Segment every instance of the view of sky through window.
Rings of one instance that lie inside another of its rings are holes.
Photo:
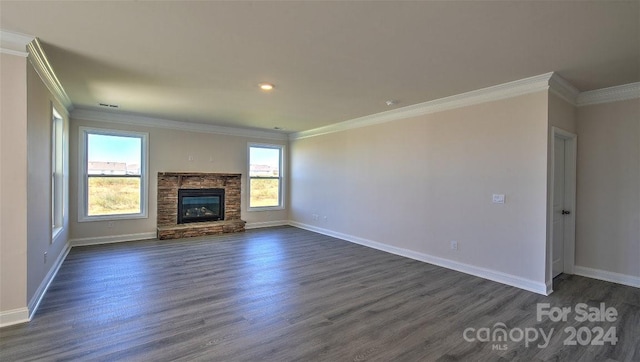
[[[250,147],[250,170],[252,174],[251,176],[260,176],[254,173],[259,172],[261,171],[254,166],[268,166],[272,170],[278,170],[280,165],[280,149],[271,148],[255,147]]]
[[[88,162],[123,162],[129,164],[136,164],[140,163],[141,157],[141,139],[137,137],[127,137],[110,135],[94,134],[88,134]]]

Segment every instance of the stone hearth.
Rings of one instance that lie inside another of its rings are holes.
[[[241,220],[241,174],[160,172],[158,173],[157,234],[158,239],[171,239],[237,232],[245,231],[245,221]],[[206,189],[208,188],[220,188],[225,190],[225,201],[224,220],[183,224],[177,224],[178,216],[178,189]]]

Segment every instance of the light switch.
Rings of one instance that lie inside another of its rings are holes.
[[[492,202],[498,204],[504,204],[505,202],[505,195],[503,194],[493,194]]]

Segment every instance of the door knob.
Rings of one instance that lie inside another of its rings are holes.
[[[568,210],[562,210],[561,214],[564,215],[568,215],[572,213]]]

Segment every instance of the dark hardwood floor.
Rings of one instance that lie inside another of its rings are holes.
[[[0,361],[50,360],[159,361],[184,360],[223,361],[361,361],[547,360],[572,361],[640,361],[640,289],[574,276],[562,276],[556,280],[555,293],[547,297],[471,276],[292,227],[279,227],[213,237],[162,241],[157,240],[75,248],[71,251],[30,323],[0,329]],[[547,318],[537,321],[537,303],[549,303],[551,307],[574,307],[580,302],[597,308],[602,303],[617,310],[616,322],[578,322],[571,313],[567,322],[553,322]],[[599,334],[595,327],[615,328],[617,344],[564,346],[562,342],[571,337],[565,328],[580,330],[577,341],[588,342],[587,333]],[[542,337],[526,346],[517,331],[532,333],[541,330],[548,335],[553,327],[554,331],[547,348],[539,348]],[[493,338],[498,324],[502,322],[509,333],[503,342]],[[487,330],[491,341],[478,341]]]

